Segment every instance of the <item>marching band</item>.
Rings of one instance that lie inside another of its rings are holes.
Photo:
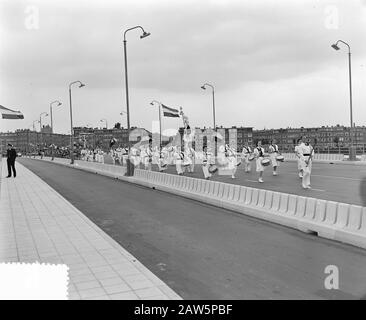
[[[208,149],[207,145],[203,145],[203,151],[199,152],[195,150],[189,143],[185,143],[184,148],[180,146],[172,146],[159,148],[159,147],[152,148],[152,139],[150,138],[147,144],[142,144],[137,148],[132,147],[130,151],[130,158],[135,167],[151,171],[154,163],[160,172],[166,171],[170,164],[174,164],[178,175],[190,174],[194,173],[195,166],[201,161],[202,171],[204,179],[210,179],[217,171],[224,170],[230,174],[232,179],[235,179],[237,171],[243,163],[244,173],[251,173],[251,162],[255,160],[255,165],[259,183],[264,183],[263,176],[266,167],[272,165],[273,171],[273,176],[277,176],[280,163],[284,161],[284,159],[275,140],[270,141],[266,149],[262,146],[262,141],[258,141],[256,147],[252,149],[248,144],[244,145],[240,153],[236,151],[234,147],[227,144],[220,146],[216,157]],[[314,153],[314,147],[310,145],[310,140],[299,138],[294,150],[297,160],[297,165],[298,175],[301,180],[303,189],[311,189],[310,180],[312,168],[312,160]],[[101,148],[91,149],[82,149],[80,153],[81,159],[85,161],[104,163],[104,159],[107,154],[111,156],[113,164],[126,165],[126,159],[128,156],[128,149],[120,146],[113,148],[111,147],[109,153],[105,153]]]
[[[217,150],[217,155],[209,152],[207,143],[202,146],[202,151],[198,151],[193,148],[193,140],[195,132],[190,129],[188,117],[184,113],[182,108],[178,110],[170,108],[169,111],[177,114],[175,115],[169,112],[167,116],[177,116],[179,114],[183,120],[184,130],[181,142],[176,145],[164,146],[152,146],[152,138],[147,137],[143,137],[139,143],[130,149],[130,153],[128,156],[128,149],[120,146],[116,147],[118,141],[114,137],[110,141],[110,149],[109,154],[112,158],[113,164],[126,165],[126,158],[129,156],[133,165],[137,168],[141,168],[141,165],[147,170],[151,171],[153,164],[157,166],[159,172],[165,171],[170,164],[175,164],[175,168],[178,175],[193,174],[195,170],[195,164],[201,160],[203,176],[206,179],[210,179],[217,171],[219,174],[231,175],[231,179],[235,179],[238,168],[243,164],[245,174],[251,172],[251,162],[255,160],[255,165],[259,183],[264,183],[263,176],[266,167],[272,165],[273,170],[272,175],[277,177],[279,164],[284,161],[284,159],[275,140],[271,140],[267,148],[267,152],[265,151],[262,141],[258,141],[256,146],[252,149],[248,144],[244,145],[239,154],[234,146],[220,143]],[[314,149],[310,144],[309,138],[305,144],[300,137],[294,150],[297,158],[297,164],[298,174],[302,181],[302,187],[305,189],[310,189],[310,178],[312,167],[312,158],[314,154]],[[104,163],[104,151],[100,148],[92,150],[82,150],[81,155],[82,160]],[[218,144],[215,141],[215,150]]]

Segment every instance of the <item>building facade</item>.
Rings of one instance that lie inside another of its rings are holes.
[[[85,148],[91,149],[100,148],[105,151],[110,150],[110,142],[113,138],[117,140],[114,146],[123,148],[128,147],[128,128],[117,128],[107,129],[105,128],[101,129],[97,128],[81,127],[74,127],[74,143]],[[147,136],[151,136],[150,132],[143,128],[131,127],[130,134],[130,142],[132,146],[140,141],[142,137]]]
[[[52,144],[53,144],[59,147],[66,147],[70,145],[70,135],[60,134],[53,134],[46,130],[47,133],[42,132],[38,132],[27,129],[21,129],[14,132],[6,132],[0,133],[0,149],[2,154],[6,153],[7,145],[9,143],[15,146],[17,151],[23,154],[37,152],[41,149],[46,149]]]
[[[253,133],[254,144],[260,139],[264,145],[271,143],[269,142],[274,139],[281,150],[286,151],[293,151],[295,145],[300,137],[305,137],[310,138],[312,144],[316,146],[318,150],[323,152],[330,151],[334,152],[338,150],[343,153],[347,152],[346,150],[350,147],[351,143],[350,127],[337,125],[335,126],[327,126],[307,128],[302,127],[300,128],[272,129],[254,130]],[[357,148],[358,153],[364,152],[364,150],[366,143],[366,126],[358,126],[354,128],[353,135],[353,143]]]

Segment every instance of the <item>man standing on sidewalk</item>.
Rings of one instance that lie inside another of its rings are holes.
[[[7,178],[10,178],[11,176],[11,171],[13,171],[13,175],[15,179],[16,175],[15,162],[17,155],[15,148],[10,144],[8,144],[7,155],[7,160],[8,174]]]

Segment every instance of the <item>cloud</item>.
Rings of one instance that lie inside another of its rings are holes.
[[[344,48],[337,53],[329,46],[338,39],[346,39],[352,46],[355,87],[365,77],[357,68],[366,61],[365,31],[366,27],[365,11],[360,9],[361,2],[357,1],[285,1],[124,1],[37,1],[31,2],[39,8],[39,30],[28,30],[24,27],[25,9],[29,1],[1,1],[0,31],[2,47],[0,54],[0,76],[3,104],[24,106],[30,114],[39,114],[51,99],[61,97],[67,102],[67,86],[71,81],[81,80],[88,85],[83,92],[78,92],[76,97],[80,97],[79,110],[89,117],[100,118],[105,109],[99,107],[104,103],[110,112],[116,115],[125,105],[124,86],[123,31],[132,26],[141,25],[152,34],[149,38],[139,39],[140,31],[136,30],[127,33],[128,70],[131,102],[141,114],[138,121],[149,123],[152,114],[144,113],[144,106],[149,98],[164,99],[165,103],[186,105],[197,123],[210,124],[205,115],[207,96],[199,88],[205,81],[214,84],[217,90],[217,99],[224,97],[227,101],[226,109],[236,114],[236,108],[246,96],[251,96],[253,105],[280,104],[282,112],[291,110],[293,102],[302,93],[295,83],[306,83],[307,90],[301,99],[312,101],[324,101],[325,97],[318,86],[326,86],[327,72],[341,77],[347,70],[347,53]],[[329,13],[325,10],[328,5],[335,6],[339,15],[339,29],[329,29],[324,25]],[[270,88],[275,88],[271,93],[276,99],[262,94]],[[339,102],[335,102],[335,110],[344,110]],[[65,118],[63,128],[67,127],[67,113],[63,111]],[[343,88],[345,84],[340,81],[333,85]],[[355,98],[362,101],[355,90]],[[315,86],[311,98],[311,85]],[[265,121],[275,121],[273,116]],[[245,115],[238,112],[237,118]],[[228,117],[224,122],[231,124]]]

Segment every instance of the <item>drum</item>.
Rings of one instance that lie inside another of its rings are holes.
[[[284,162],[284,156],[280,155],[276,157],[276,160],[280,162]]]
[[[262,166],[269,166],[270,164],[270,159],[263,159],[261,162]]]
[[[182,165],[186,167],[186,166],[190,166],[192,163],[191,159],[187,157],[184,157]]]
[[[219,168],[215,165],[210,165],[209,169],[208,169],[210,173],[215,173],[218,169]]]
[[[253,154],[249,156],[248,159],[249,161],[253,161],[255,158],[255,154],[254,156]]]

